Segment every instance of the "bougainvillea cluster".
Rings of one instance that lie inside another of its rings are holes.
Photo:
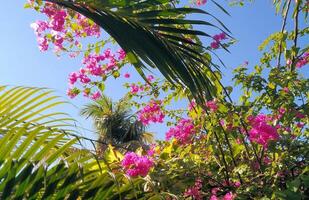
[[[162,101],[158,100],[151,100],[147,105],[138,112],[138,120],[144,124],[144,125],[148,125],[151,123],[163,123],[163,121],[165,116],[161,108],[162,108]]]
[[[213,42],[211,42],[210,46],[212,47],[210,48],[217,49],[218,49],[220,45],[221,41],[227,39],[226,35],[223,31],[222,33],[214,35],[213,38]]]
[[[218,110],[218,106],[215,100],[210,100],[212,101],[207,101],[206,104],[206,106],[210,111],[215,112]]]
[[[78,13],[70,14],[66,9],[62,9],[54,4],[46,2],[39,12],[43,13],[47,18],[46,22],[40,20],[33,23],[31,25],[37,37],[38,44],[41,51],[46,51],[49,49],[49,45],[52,44],[54,45],[54,51],[59,52],[65,49],[65,45],[63,44],[67,43],[66,45],[73,45],[77,47],[80,46],[79,38],[92,36],[99,37],[101,33],[100,27],[87,18],[82,15]],[[29,6],[34,6],[34,2],[30,2]],[[70,18],[70,20],[66,19]]]
[[[249,138],[250,140],[262,145],[266,148],[268,144],[268,142],[272,140],[274,141],[279,139],[279,135],[276,128],[269,124],[272,122],[272,118],[268,116],[263,114],[260,114],[256,116],[250,116],[249,115],[248,120],[252,128],[250,129],[249,134]]]
[[[309,63],[309,52],[305,52],[303,56],[302,55],[296,64],[297,69],[298,68],[302,68],[304,66]]]
[[[201,6],[206,4],[207,2],[207,0],[195,0],[194,2],[197,6]]]
[[[166,140],[170,140],[171,138],[175,138],[179,143],[183,145],[191,143],[194,136],[196,132],[195,127],[191,119],[182,119],[180,120],[179,120],[176,126],[169,129],[169,130],[166,134]]]
[[[145,176],[149,173],[150,169],[154,166],[154,162],[147,156],[141,156],[137,154],[134,152],[129,152],[127,153],[126,153],[123,159],[121,164],[125,171],[127,175],[132,176],[130,177],[142,176],[144,177]]]
[[[185,191],[184,195],[188,197],[191,197],[196,200],[202,200],[203,198],[201,191],[202,187],[202,181],[199,177],[198,179],[196,179],[194,186],[190,187]]]
[[[125,53],[122,49],[118,50],[117,55],[113,54],[110,49],[106,49],[103,54],[92,54],[85,56],[82,62],[84,66],[77,72],[72,72],[69,76],[69,86],[68,93],[71,98],[73,98],[80,93],[80,89],[74,86],[78,81],[82,85],[83,89],[83,93],[85,97],[90,97],[95,100],[100,98],[99,91],[91,92],[91,85],[96,84],[95,78],[99,79],[98,80],[97,85],[101,81],[102,77],[106,77],[116,72],[118,73],[119,67],[120,69],[121,63],[125,57]]]
[[[167,80],[154,79],[152,75],[148,76],[147,81],[134,83],[125,83],[132,106],[136,106],[138,120],[147,125],[154,123],[162,123],[166,115],[169,121],[168,126],[176,121],[176,125],[168,130],[166,134],[166,141],[159,141],[156,147],[150,145],[138,153],[130,152],[125,155],[121,163],[126,174],[132,177],[147,176],[142,192],[160,191],[169,193],[178,197],[188,199],[203,199],[222,200],[260,198],[276,198],[280,196],[296,195],[306,192],[304,181],[308,179],[303,150],[308,139],[306,122],[308,121],[305,109],[307,100],[308,81],[298,76],[301,70],[290,70],[294,68],[301,68],[308,63],[309,52],[306,48],[290,48],[294,44],[287,42],[294,36],[292,31],[289,37],[281,37],[279,32],[270,38],[276,38],[268,44],[274,44],[255,67],[251,70],[247,61],[235,70],[234,83],[241,86],[240,102],[226,101],[229,97],[229,92],[217,94],[212,101],[207,101],[205,105],[199,105],[196,101],[191,101],[187,109],[169,109],[169,105],[185,97],[192,98],[192,94],[181,86],[167,84]],[[114,52],[108,49],[102,52],[101,50],[87,52],[83,60],[83,68],[70,74],[69,78],[70,88],[67,95],[74,97],[80,93],[94,100],[101,98],[101,93],[91,87],[99,87],[109,75],[121,76],[118,72],[126,55],[124,51]],[[72,32],[80,37],[89,36],[99,36],[92,26],[92,22],[82,17],[57,8],[58,13],[46,14],[51,12],[45,9],[46,15],[50,21],[39,21],[32,25],[38,38],[40,49],[45,52],[51,43],[58,49],[65,50],[65,42],[79,46],[79,41],[69,39]],[[225,32],[212,36],[212,42],[208,50],[228,47],[233,42],[221,44],[230,36]],[[198,6],[206,4],[206,0],[192,1]],[[122,75],[127,81],[131,76],[128,72]],[[189,41],[198,41],[193,37],[185,37]],[[70,26],[72,21],[82,28],[75,29],[76,25]],[[163,93],[167,95],[161,101],[154,100],[162,97]],[[270,114],[251,115],[251,114],[265,112]],[[277,47],[282,45],[282,51],[278,53]],[[298,37],[302,37],[303,32],[300,28]],[[277,68],[272,65],[281,60]],[[69,32],[63,32],[63,27],[68,28]],[[53,33],[60,32],[60,37]],[[193,186],[191,180],[196,180]],[[182,118],[189,115],[188,119]],[[61,37],[62,32],[66,36]],[[285,59],[277,59],[281,56]],[[282,63],[286,60],[286,66]]]

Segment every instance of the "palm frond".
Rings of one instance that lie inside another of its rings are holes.
[[[217,65],[213,65],[208,58],[204,56],[206,48],[197,48],[198,42],[193,41],[189,43],[183,42],[191,36],[195,37],[200,36],[211,37],[210,35],[202,31],[192,29],[193,25],[202,25],[211,26],[227,33],[230,32],[221,21],[211,14],[205,11],[194,8],[177,8],[172,5],[171,1],[163,0],[143,0],[127,1],[123,0],[117,1],[77,1],[75,2],[67,0],[45,0],[76,11],[91,19],[115,39],[118,43],[127,53],[128,58],[143,78],[145,78],[144,71],[150,67],[154,67],[158,69],[167,80],[174,84],[178,84],[189,89],[194,97],[199,101],[204,102],[205,98],[210,99],[217,95],[215,87],[221,87],[216,85],[209,76],[217,67]],[[219,25],[201,20],[190,20],[184,17],[191,14],[203,14],[211,16]],[[220,9],[226,12],[221,6]]]
[[[0,87],[0,116],[1,120],[0,127],[0,199],[6,200],[11,199],[100,199],[119,199],[123,198],[130,199],[134,198],[132,190],[136,187],[140,187],[140,179],[130,182],[128,178],[120,174],[116,176],[112,171],[117,169],[107,162],[95,159],[92,152],[88,150],[76,148],[78,139],[69,137],[67,133],[71,133],[67,130],[64,130],[55,124],[48,126],[49,116],[59,116],[51,111],[47,113],[48,108],[52,108],[62,102],[56,101],[53,95],[51,95],[49,90],[36,88],[18,87]],[[110,151],[105,155],[110,158],[114,156],[114,151]],[[58,118],[57,123],[66,123],[66,119]],[[120,162],[116,159],[111,159],[111,163]]]

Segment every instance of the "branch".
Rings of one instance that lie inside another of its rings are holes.
[[[281,29],[281,34],[283,34],[286,24],[288,13],[290,8],[291,0],[289,0],[288,3],[286,10],[285,10],[283,22]],[[277,59],[277,68],[281,67],[280,66],[282,51],[282,40],[281,38],[279,45],[279,53]]]

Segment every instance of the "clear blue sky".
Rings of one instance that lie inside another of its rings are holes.
[[[46,87],[54,89],[57,95],[69,100],[65,94],[67,87],[67,78],[69,73],[78,69],[82,66],[80,59],[70,59],[65,56],[58,58],[51,52],[42,53],[38,50],[35,36],[29,24],[38,19],[42,19],[43,16],[32,10],[23,9],[24,0],[12,0],[1,4],[0,11],[1,24],[0,39],[0,58],[1,62],[0,71],[0,85],[16,85]],[[225,74],[223,81],[226,84],[231,84],[230,80],[231,78],[230,73],[232,69],[245,61],[249,61],[250,66],[257,64],[260,54],[257,49],[258,45],[268,36],[272,33],[280,30],[281,24],[280,18],[274,14],[274,10],[271,0],[258,0],[252,4],[248,3],[245,7],[226,7],[233,17],[229,17],[223,14],[216,8],[208,4],[202,8],[214,14],[224,22],[231,30],[234,36],[239,42],[230,48],[231,54],[225,53],[219,49],[218,53],[224,61],[228,68],[223,70]],[[87,102],[86,100],[81,97],[76,100],[71,101],[74,106],[68,105],[62,108],[66,112],[76,119],[86,128],[91,128],[90,122],[85,120],[78,115],[78,108]],[[116,100],[120,98],[126,91],[121,87],[124,81],[111,81],[106,88],[106,94]],[[163,138],[166,131],[165,126],[151,126],[150,130],[156,132],[157,138]],[[134,72],[132,80],[136,80],[140,77]],[[226,5],[226,1],[221,0],[222,5]],[[125,71],[134,71],[132,68]],[[303,71],[308,77],[308,72]],[[83,133],[90,137],[89,133]],[[237,90],[234,95],[237,96]],[[203,30],[207,31],[207,28]]]

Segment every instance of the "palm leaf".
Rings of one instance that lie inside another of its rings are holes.
[[[174,8],[170,1],[162,0],[143,0],[127,1],[123,0],[117,1],[80,1],[74,2],[67,0],[45,0],[76,11],[91,19],[113,37],[126,52],[129,60],[135,67],[142,77],[145,78],[144,71],[150,67],[155,67],[161,72],[163,76],[173,84],[178,84],[189,89],[194,97],[201,102],[205,102],[205,98],[210,99],[216,95],[215,85],[204,71],[212,72],[217,66],[212,64],[207,58],[203,56],[205,47],[196,54],[188,54],[187,52],[196,51],[196,41],[190,44],[181,42],[190,36],[202,36],[211,37],[209,34],[189,28],[193,25],[202,25],[211,26],[223,31],[229,32],[222,22],[211,14],[202,10],[193,8]],[[219,24],[219,26],[202,20],[189,20],[184,17],[191,14],[204,14],[213,17]],[[167,35],[174,36],[174,42],[171,42],[171,37]],[[196,65],[196,61],[204,61]],[[226,12],[222,7],[219,8]]]
[[[17,87],[11,88],[5,87],[1,87],[0,92],[0,119],[6,122],[0,124],[0,199],[77,199],[83,197],[83,199],[99,199],[103,196],[107,199],[115,198],[115,196],[121,196],[127,199],[131,199],[133,187],[140,187],[140,182],[134,181],[132,185],[128,188],[128,181],[122,177],[114,175],[111,171],[118,170],[118,165],[113,166],[108,163],[94,159],[91,152],[85,149],[77,149],[77,139],[70,139],[68,130],[63,130],[55,125],[47,126],[45,121],[54,113],[45,113],[38,117],[42,109],[32,105],[40,105],[44,108],[50,108],[56,105],[47,91],[37,88]],[[59,118],[57,123],[61,123],[63,119]],[[31,119],[36,119],[34,123]],[[109,152],[113,154],[115,150]],[[112,155],[105,155],[109,157]]]

